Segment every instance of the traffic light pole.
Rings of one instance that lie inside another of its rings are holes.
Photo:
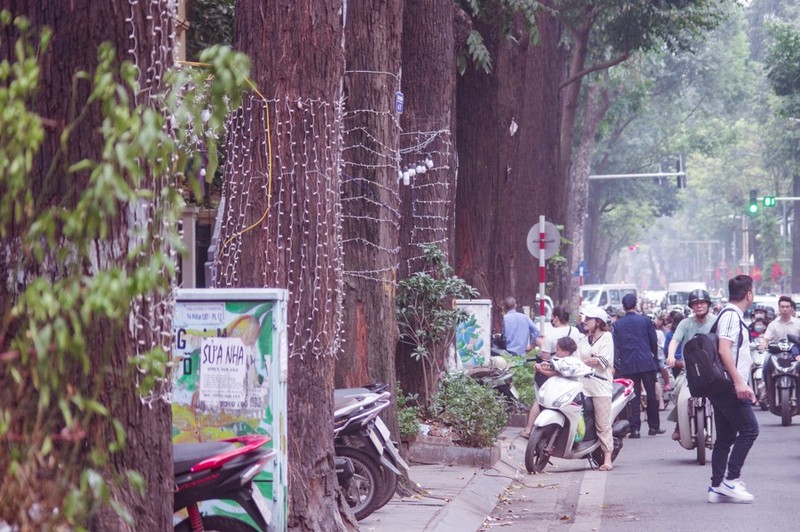
[[[653,178],[686,176],[686,172],[669,172],[667,173],[659,172],[657,173],[649,173],[627,174],[599,174],[589,175],[589,180],[615,179],[638,178],[646,178],[648,177]]]

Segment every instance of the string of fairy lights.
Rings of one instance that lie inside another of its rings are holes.
[[[340,165],[341,103],[333,104],[317,99],[295,99],[267,100],[256,94],[248,94],[240,111],[231,115],[226,125],[226,151],[229,155],[223,170],[226,177],[225,200],[227,207],[221,215],[220,248],[216,258],[216,285],[220,287],[241,286],[240,270],[255,267],[250,261],[254,256],[263,287],[281,287],[289,290],[288,320],[291,325],[289,343],[292,356],[326,356],[338,352],[341,342],[343,295],[341,275],[333,276],[335,287],[323,286],[331,271],[342,272],[341,208],[338,171]],[[268,243],[260,250],[245,249],[250,240],[240,236],[253,230],[262,232],[260,240]],[[324,147],[320,150],[317,141],[324,138]],[[266,160],[268,171],[262,172]]]
[[[290,293],[291,355],[333,355],[341,349],[343,320],[343,283],[350,277],[383,283],[395,281],[399,266],[401,241],[414,250],[406,265],[409,272],[421,269],[422,254],[417,244],[447,245],[451,188],[449,177],[452,146],[450,129],[417,127],[418,131],[402,131],[397,109],[348,109],[343,101],[333,103],[312,99],[266,99],[256,91],[247,95],[241,108],[230,114],[226,125],[225,208],[219,215],[222,230],[214,263],[216,286],[241,286],[240,268],[259,267],[263,287],[286,287]],[[139,69],[139,90],[135,102],[150,102],[159,89],[176,40],[172,24],[176,4],[171,0],[128,0],[129,54]],[[157,347],[171,350],[168,324],[173,310],[173,297],[150,295],[132,303],[130,330],[141,352]],[[161,235],[167,231],[155,199],[138,203],[129,215],[131,226]],[[367,248],[384,259],[345,268],[347,256]],[[247,250],[243,233],[260,230],[263,250]],[[345,75],[387,75],[399,93],[400,76],[388,72],[352,71]],[[397,242],[380,238],[382,226],[393,232],[410,228]],[[154,176],[153,188],[159,192],[172,184],[170,176]],[[411,205],[411,223],[402,219],[402,188]],[[380,171],[397,177],[397,185],[375,178]],[[388,123],[395,133],[387,136],[373,125]],[[370,231],[343,230],[359,224],[375,229]],[[140,43],[154,40],[156,45],[141,51]],[[323,286],[332,277],[336,286]],[[321,149],[316,141],[325,139]],[[153,245],[164,245],[156,238]]]
[[[409,235],[404,235],[408,240],[408,248],[411,253],[406,262],[407,272],[420,271],[424,265],[424,256],[419,246],[423,244],[436,244],[446,250],[448,243],[449,212],[451,201],[451,182],[449,181],[452,144],[450,129],[446,128],[424,131],[419,127],[420,131],[403,132],[400,136],[400,153],[402,160],[408,163],[401,168],[401,180],[409,181],[412,221]]]
[[[125,20],[128,31],[129,46],[126,59],[130,59],[137,66],[139,75],[138,81],[139,91],[134,94],[134,104],[158,105],[155,96],[163,89],[163,77],[173,64],[172,55],[175,38],[172,22],[176,15],[176,3],[172,0],[128,0],[128,9]],[[141,252],[139,258],[142,263],[149,260],[153,253],[167,246],[166,239],[167,229],[176,222],[166,215],[162,201],[162,192],[174,185],[174,177],[167,175],[150,175],[144,185],[155,193],[149,198],[142,198],[128,209],[129,244],[132,248],[145,244],[150,248]],[[129,331],[134,341],[137,356],[159,347],[169,354],[172,341],[171,326],[174,303],[173,294],[150,293],[133,300],[129,314]],[[147,395],[140,394],[141,401],[147,405],[159,400],[170,401],[170,381],[168,377],[159,381]],[[173,261],[177,261],[176,250],[167,248]],[[168,276],[168,272],[162,267],[163,276]],[[167,111],[162,107],[160,111],[166,115]]]

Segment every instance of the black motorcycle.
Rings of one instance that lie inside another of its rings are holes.
[[[781,417],[781,426],[790,426],[793,416],[798,413],[797,393],[800,382],[800,362],[796,360],[798,349],[794,346],[800,346],[800,337],[789,334],[788,338],[768,344],[768,356],[764,362],[763,375],[765,384],[767,404],[771,413]]]
[[[390,405],[390,393],[386,384],[377,383],[363,388],[338,389],[334,391],[335,412],[334,417],[334,427],[337,477],[344,492],[345,497],[357,520],[363,519],[386,504],[394,495],[399,477],[408,472],[409,467],[401,457],[395,444],[391,441],[389,430],[377,414]]]

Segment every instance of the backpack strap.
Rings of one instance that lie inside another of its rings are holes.
[[[739,349],[740,350],[743,344],[743,339],[742,326],[746,327],[740,317],[739,319],[740,325],[739,330],[739,334],[737,352],[735,364],[738,368]],[[734,309],[730,308],[724,308],[720,313],[712,326],[710,330],[711,333],[716,334],[718,324],[719,320],[723,314],[727,311],[734,312]]]

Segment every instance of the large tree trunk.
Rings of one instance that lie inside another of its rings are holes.
[[[423,164],[427,157],[433,165],[423,173],[411,177],[408,185],[400,184],[400,252],[399,277],[404,278],[423,268],[421,244],[435,244],[447,254],[452,256],[453,214],[457,168],[454,136],[456,69],[455,51],[458,29],[464,25],[464,13],[449,0],[423,0],[407,3],[403,17],[402,76],[402,88],[404,95],[404,111],[400,118],[402,128],[399,165],[402,169]],[[410,356],[410,347],[401,343],[397,350],[397,373],[405,393],[418,393],[423,404],[434,391],[425,387],[422,364]]]
[[[800,202],[794,200],[793,205],[793,211],[792,244],[791,288],[792,293],[800,293],[800,207]],[[793,178],[793,187],[792,185],[793,196],[800,197],[800,173],[796,173]]]
[[[289,528],[301,530],[340,530],[356,524],[344,521],[338,506],[342,504],[333,463],[332,396],[335,354],[339,351],[342,320],[342,275],[340,191],[339,186],[341,147],[343,51],[342,3],[336,0],[282,0],[265,4],[257,0],[237,0],[234,46],[252,57],[252,75],[262,94],[254,94],[229,123],[225,186],[226,212],[218,261],[218,285],[236,287],[276,287],[289,289],[288,318],[289,365],[288,380],[289,479]]]
[[[583,120],[580,137],[574,160],[574,171],[568,185],[567,197],[570,198],[570,208],[567,214],[567,226],[571,235],[571,242],[565,253],[568,263],[574,271],[581,259],[586,258],[587,244],[593,243],[594,239],[583,239],[591,219],[591,231],[596,232],[599,217],[593,217],[589,207],[590,202],[589,193],[591,185],[589,180],[591,156],[595,145],[595,137],[600,124],[610,105],[610,98],[607,90],[602,88],[600,83],[592,83],[587,88],[583,111]],[[586,261],[590,274],[600,274],[601,265],[596,261]],[[577,277],[575,277],[571,287],[569,300],[577,300]]]
[[[348,3],[346,26],[345,129],[342,171],[342,231],[344,259],[344,305],[345,315],[344,342],[337,361],[335,383],[337,387],[362,386],[376,381],[387,383],[394,393],[396,380],[394,351],[398,335],[395,311],[394,290],[398,259],[399,198],[397,177],[399,138],[398,115],[395,110],[395,95],[400,89],[400,64],[403,3],[378,0],[359,0]],[[397,434],[396,411],[392,408],[383,414],[393,432]]]
[[[493,299],[498,309],[503,297],[513,295],[521,305],[533,305],[538,291],[537,263],[526,247],[526,235],[541,214],[556,224],[564,224],[566,208],[564,201],[565,177],[558,173],[559,83],[563,75],[563,66],[560,60],[558,21],[548,15],[542,15],[538,23],[540,41],[531,46],[520,21],[514,26],[514,40],[496,35],[496,28],[479,26],[494,60],[494,71],[488,75],[471,67],[459,83],[457,100],[459,157],[459,180],[457,192],[456,239],[457,273],[478,290],[482,297]],[[501,315],[496,311],[493,322],[499,327]]]
[[[83,469],[101,470],[117,498],[132,516],[134,523],[130,528],[108,507],[91,517],[90,528],[100,530],[125,530],[162,531],[172,528],[171,492],[173,481],[171,463],[171,407],[164,401],[145,402],[140,398],[131,358],[137,354],[140,340],[146,346],[162,345],[168,352],[171,315],[163,312],[162,296],[155,295],[147,300],[136,302],[130,317],[131,328],[94,321],[85,333],[89,339],[86,348],[92,370],[89,380],[82,374],[72,375],[72,398],[80,394],[103,403],[126,430],[127,444],[104,464],[94,463],[91,453],[94,447],[105,451],[116,438],[107,419],[85,429],[87,439],[57,443],[48,458],[41,458],[20,485],[15,483],[16,475],[5,475],[9,456],[2,457],[0,484],[0,517],[23,523],[23,529],[33,527],[28,509],[35,503],[40,505],[37,514],[48,516],[50,512],[48,496],[58,492],[58,479],[68,486]],[[42,67],[38,95],[32,107],[46,123],[44,142],[29,173],[37,212],[59,205],[71,208],[88,181],[86,173],[66,173],[67,166],[83,159],[98,160],[103,146],[98,132],[102,121],[99,106],[91,106],[83,122],[71,133],[68,147],[49,180],[46,176],[58,151],[65,126],[75,119],[75,109],[82,109],[92,88],[86,79],[72,86],[73,76],[80,69],[91,73],[98,63],[97,46],[107,40],[117,49],[117,62],[128,60],[139,66],[140,102],[147,104],[149,91],[161,89],[161,76],[172,63],[172,24],[174,15],[167,0],[137,3],[81,0],[50,2],[16,0],[1,3],[15,16],[26,15],[35,27],[49,26],[54,32],[50,49],[38,57]],[[53,283],[65,274],[64,259],[56,258],[56,248],[44,261],[34,262],[23,251],[20,240],[26,227],[14,225],[4,244],[0,268],[0,309],[7,312],[24,289],[39,276]],[[108,221],[110,236],[95,241],[96,260],[84,265],[84,276],[119,266],[129,273],[138,265],[126,257],[134,243],[130,230],[135,226],[160,234],[159,220],[148,220],[158,199],[149,204],[121,205],[117,215]],[[4,368],[0,376],[0,405],[14,405],[14,419],[21,418],[22,423],[13,427],[30,426],[36,415],[41,389],[28,381],[13,385]],[[0,36],[0,60],[13,60],[14,30]],[[147,483],[143,494],[120,480],[128,470],[138,471]],[[23,453],[39,453],[42,434],[21,434],[29,446]],[[141,187],[152,189],[157,199],[165,182],[148,175]],[[57,407],[51,407],[54,421],[42,423],[46,429],[58,432]],[[53,353],[53,363],[70,363],[61,359],[64,353]],[[6,336],[0,350],[7,351]],[[29,466],[23,462],[20,472]]]

